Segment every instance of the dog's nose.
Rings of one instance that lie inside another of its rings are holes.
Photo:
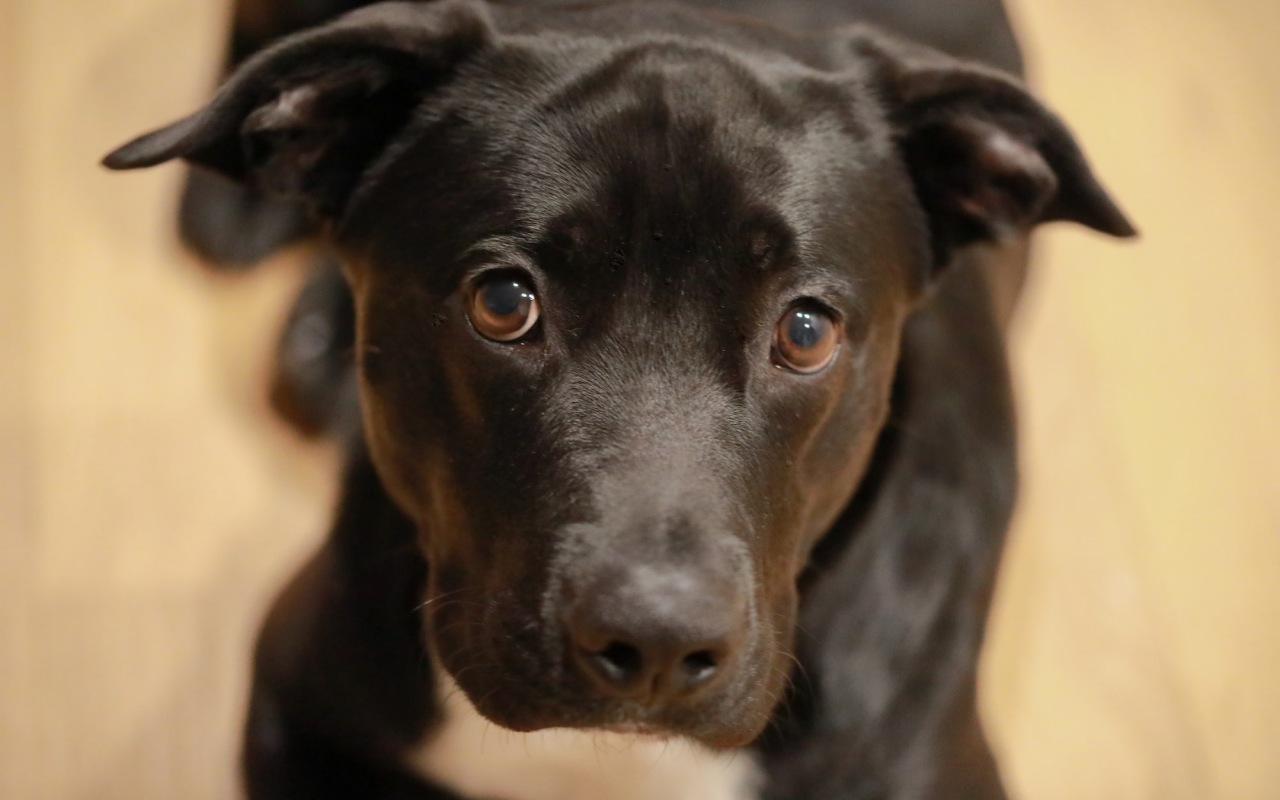
[[[579,591],[566,616],[565,623],[573,662],[601,695],[611,698],[629,698],[657,706],[694,695],[714,684],[728,672],[746,628],[746,602],[740,591],[731,582],[707,578],[687,569],[638,565],[607,571]]]

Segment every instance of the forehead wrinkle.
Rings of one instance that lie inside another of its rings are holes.
[[[523,97],[512,93],[503,104],[511,112],[502,134],[486,148],[521,218],[520,230],[536,241],[553,221],[571,210],[597,203],[622,167],[630,165],[658,173],[666,164],[636,162],[657,160],[653,144],[663,144],[671,151],[695,150],[699,159],[685,159],[686,184],[714,177],[706,174],[728,162],[749,199],[760,203],[777,196],[783,162],[781,153],[790,147],[790,140],[805,133],[807,110],[796,88],[820,82],[815,71],[789,60],[747,65],[735,55],[712,44],[657,36],[622,47],[602,39],[536,46],[525,43],[511,48],[538,76]],[[703,136],[706,148],[694,148],[674,140],[700,128],[714,130],[715,136]],[[708,80],[708,69],[726,77],[728,81]],[[619,118],[633,113],[632,125],[619,125]],[[654,142],[658,132],[665,133],[664,142]]]
[[[529,114],[519,121],[517,134],[511,137],[508,148],[512,178],[508,179],[509,190],[528,226],[539,234],[545,231],[553,220],[560,218],[572,209],[591,204],[604,191],[607,177],[591,160],[580,157],[565,137],[563,126],[557,120],[544,116]]]
[[[620,126],[624,133],[641,133],[654,122],[668,133],[683,134],[696,127],[716,127],[717,143],[735,145],[741,150],[773,148],[778,128],[794,127],[799,119],[768,82],[730,54],[710,46],[675,40],[645,40],[600,58],[552,86],[523,113],[518,123],[520,153],[537,152],[537,158],[527,159],[535,174],[546,175],[548,164],[555,167],[551,180],[559,185],[568,180],[578,185],[598,183],[612,167],[644,154],[624,149],[641,143],[633,136],[621,141],[610,128],[629,113],[635,126]],[[709,69],[725,77],[727,81],[708,80]],[[715,124],[732,119],[732,125]]]
[[[716,110],[715,101],[729,96],[724,87],[731,86],[737,95],[748,95],[755,101],[759,114],[780,121],[791,113],[757,63],[745,63],[739,56],[711,42],[694,42],[681,38],[657,36],[627,43],[573,73],[538,103],[537,112],[554,113],[562,110],[591,111],[591,104],[609,101],[619,96],[636,99],[626,91],[649,78],[669,79],[694,74],[694,79],[685,83],[702,90],[714,87],[711,92],[701,91],[698,105],[705,110]],[[714,70],[728,82],[715,82],[707,79],[710,70]]]
[[[669,114],[652,125],[642,125],[652,108],[631,107],[612,111],[608,116],[566,131],[545,121],[536,122],[529,135],[538,140],[538,149],[523,148],[517,174],[510,187],[526,223],[530,249],[536,250],[552,231],[583,230],[585,238],[573,246],[590,246],[593,251],[564,254],[572,257],[616,261],[630,290],[657,288],[647,284],[665,279],[707,279],[706,267],[721,271],[728,256],[737,263],[739,250],[747,251],[749,226],[758,215],[778,219],[763,202],[781,164],[772,143],[744,143],[710,129],[716,121],[705,116],[676,121]],[[632,134],[614,138],[608,134],[619,126],[632,128]],[[643,262],[654,269],[635,269]],[[664,99],[661,110],[670,111]],[[653,236],[660,231],[666,239]]]
[[[796,257],[847,288],[847,295],[865,314],[869,299],[896,271],[876,268],[888,261],[908,276],[918,269],[924,256],[917,206],[894,141],[885,131],[883,109],[858,75],[842,74],[833,78],[805,78],[797,89],[812,101],[814,110],[808,125],[781,150],[786,179],[778,189],[778,209],[796,233]]]

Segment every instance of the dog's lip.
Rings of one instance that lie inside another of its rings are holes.
[[[476,704],[467,692],[456,683],[454,677],[445,670],[436,689],[442,708],[464,704],[498,726],[520,733],[558,730],[615,734],[640,740],[665,741],[680,738],[700,739],[695,734],[663,723],[651,717],[652,709],[629,705],[614,709],[609,719],[567,717],[559,719],[537,718],[495,718],[483,710],[484,703]]]
[[[697,742],[709,748],[729,750],[745,746],[754,740],[756,736],[739,734],[729,736],[709,737],[699,732],[669,727],[659,724],[635,721],[631,722],[586,724],[582,725],[566,724],[534,725],[518,725],[512,726],[505,723],[495,723],[519,733],[533,733],[543,731],[571,731],[617,735],[634,738],[641,741],[665,742],[675,740],[688,740]]]
[[[688,724],[690,720],[684,720],[684,724],[647,708],[623,706],[616,707],[602,717],[594,714],[561,716],[557,714],[545,716],[540,714],[523,718],[504,715],[499,718],[492,717],[480,710],[480,714],[499,726],[521,733],[531,733],[541,731],[568,730],[614,734],[658,741],[685,739],[695,741],[714,749],[734,749],[748,744],[756,738],[758,731],[735,730],[725,731],[699,724]]]
[[[608,724],[597,727],[589,727],[581,730],[595,731],[632,736],[644,739],[665,740],[684,735],[663,728],[657,725],[641,722],[627,722],[616,724]]]
[[[638,721],[612,722],[589,722],[578,724],[568,721],[546,723],[542,722],[528,723],[489,720],[500,726],[519,733],[532,733],[546,731],[575,731],[591,733],[603,733],[634,737],[638,739],[661,741],[676,738],[687,738],[689,734],[657,724]]]

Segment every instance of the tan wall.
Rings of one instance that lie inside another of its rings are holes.
[[[1271,800],[1280,796],[1280,287],[1280,53],[1280,6],[1255,0],[1022,0],[1015,5],[1041,90],[1067,117],[1146,237],[1137,245],[1116,245],[1067,228],[1041,236],[1039,265],[1018,325],[1016,344],[1027,462],[1024,500],[1006,563],[985,671],[985,708],[1010,781],[1023,798]],[[266,423],[258,382],[272,326],[298,273],[272,269],[246,281],[215,280],[190,268],[172,241],[169,225],[177,170],[111,177],[93,167],[101,152],[142,128],[192,108],[210,85],[222,7],[202,0],[0,0],[0,800],[225,798],[233,795],[233,749],[246,679],[246,649],[264,600],[323,528],[329,494],[328,454],[309,453]]]

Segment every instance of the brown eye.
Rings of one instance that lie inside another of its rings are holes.
[[[528,333],[538,321],[540,314],[540,306],[536,295],[526,279],[518,276],[505,275],[487,280],[475,287],[472,293],[469,306],[469,317],[473,326],[482,336],[500,342],[513,342]]]
[[[803,374],[814,373],[824,368],[832,361],[840,343],[841,336],[839,326],[830,314],[814,307],[801,305],[792,307],[779,319],[774,331],[774,359],[778,366]]]

